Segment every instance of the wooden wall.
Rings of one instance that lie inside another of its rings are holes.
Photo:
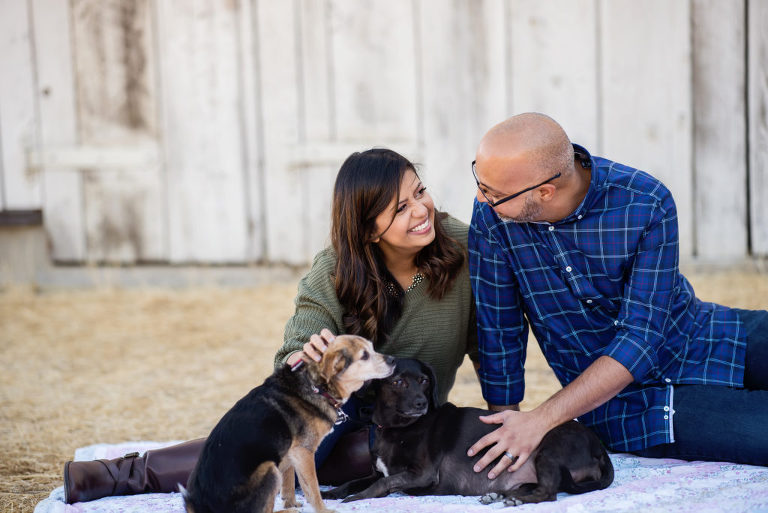
[[[557,118],[572,138],[596,153],[649,171],[670,186],[678,204],[682,256],[720,262],[768,253],[768,0],[548,0],[41,0],[0,1],[0,210],[42,209],[55,260],[73,262],[306,263],[328,240],[330,194],[336,170],[350,152],[376,146],[389,146],[423,165],[422,174],[439,206],[468,222],[475,190],[469,169],[477,142],[487,129],[515,112],[540,111]]]

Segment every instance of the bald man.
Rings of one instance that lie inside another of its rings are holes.
[[[519,469],[549,429],[574,417],[592,428],[611,450],[657,457],[716,460],[768,465],[768,312],[733,309],[698,300],[688,281],[679,273],[677,212],[672,196],[663,184],[645,172],[589,154],[585,148],[572,143],[558,123],[543,114],[529,113],[516,116],[495,126],[481,139],[472,168],[478,188],[469,234],[470,272],[476,301],[481,359],[479,373],[484,397],[496,413],[482,419],[500,426],[468,449],[471,456],[489,447],[474,469],[478,473],[500,458],[487,477]],[[524,396],[523,370],[529,325],[554,373],[564,388],[533,410],[521,413],[517,406]]]

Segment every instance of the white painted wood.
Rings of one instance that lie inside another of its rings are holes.
[[[333,104],[331,100],[331,78],[333,71],[330,60],[329,3],[324,0],[300,0],[297,6],[299,21],[301,75],[300,80],[300,145],[302,149],[310,145],[328,145],[334,136]],[[311,155],[307,165],[297,169],[301,188],[302,230],[303,234],[302,253],[304,260],[309,262],[318,251],[330,244],[331,202],[333,186],[338,169],[346,155],[336,154],[332,162],[319,162],[316,155]]]
[[[672,191],[677,205],[681,257],[689,257],[693,254],[692,139],[691,86],[690,5],[686,2],[615,0],[599,0],[600,17],[601,87],[603,98],[601,111],[604,157],[647,171],[658,178]]]
[[[26,152],[37,144],[37,130],[35,114],[35,94],[33,49],[31,20],[29,19],[27,2],[4,0],[0,4],[0,96],[0,189],[0,209],[33,209],[42,207],[41,182],[39,172],[27,169],[25,160]]]
[[[258,74],[259,68],[254,0],[241,0],[238,19],[239,39],[239,68],[242,108],[239,113],[242,130],[244,161],[244,184],[246,193],[247,233],[245,260],[249,262],[257,262],[262,260],[266,253],[266,211],[264,187],[264,169],[262,163],[260,112]]]
[[[175,1],[156,2],[163,133],[169,225],[169,255],[172,262],[237,262],[245,259],[247,244],[247,213],[245,204],[243,144],[240,116],[241,102],[238,69],[238,4],[223,0]]]
[[[298,87],[299,75],[297,23],[297,4],[293,1],[273,2],[262,0],[257,3],[257,28],[259,47],[260,102],[262,115],[267,224],[267,259],[272,262],[303,264],[307,262],[302,253],[303,237],[301,222],[302,206],[297,204],[301,195],[301,186],[299,173],[288,171],[288,154],[285,150],[299,145],[299,94]]]
[[[331,5],[331,29],[334,101],[336,117],[336,134],[339,140],[360,142],[361,146],[371,146],[383,139],[403,141],[407,145],[419,139],[417,119],[417,88],[414,33],[413,2],[409,0],[362,0],[358,1],[332,0]]]
[[[146,161],[114,166],[107,172],[95,163],[84,163],[84,207],[88,261],[124,263],[142,261],[157,261],[167,258],[163,185],[155,135],[157,131],[156,90],[152,11],[147,0],[134,0],[130,2],[94,0],[72,0],[73,35],[76,52],[74,61],[77,77],[78,114],[80,139],[83,143],[92,146],[120,144],[134,148],[136,160],[144,156]],[[144,148],[146,155],[139,153]]]
[[[118,145],[92,145],[60,146],[50,145],[42,149],[29,151],[26,156],[28,167],[33,169],[46,167],[55,168],[51,171],[65,169],[90,168],[98,169],[125,168],[137,168],[137,172],[147,172],[149,168],[156,167],[160,159],[160,150],[156,141],[149,139],[143,141],[136,139],[136,140]]]
[[[506,26],[504,2],[493,0],[476,1],[468,0],[454,3],[451,9],[446,9],[441,0],[430,0],[419,3],[417,14],[420,54],[419,78],[423,92],[423,106],[420,123],[423,127],[424,161],[404,148],[406,156],[424,164],[420,170],[420,175],[432,195],[437,207],[469,223],[476,188],[470,166],[475,154],[477,145],[484,132],[507,116],[506,80]]]
[[[72,146],[77,144],[75,94],[69,4],[58,0],[30,0],[34,31],[35,60],[38,80],[36,91],[39,114],[40,149],[44,151],[48,147]],[[77,170],[51,168],[43,168],[43,204],[44,222],[51,244],[53,259],[59,261],[83,261],[85,257],[85,236],[81,179]]]
[[[693,123],[694,149],[693,153],[694,195],[693,216],[697,257],[706,260],[740,259],[747,255],[747,199],[745,189],[747,175],[745,81],[746,72],[745,49],[744,1],[736,0],[694,0],[692,4],[693,36],[692,56],[693,68]]]
[[[748,4],[748,55],[749,77],[748,89],[749,123],[750,223],[752,254],[763,257],[768,256],[768,1],[750,0]]]
[[[539,112],[549,115],[562,126],[573,142],[580,143],[596,154],[601,152],[598,135],[597,30],[597,6],[595,0],[558,0],[542,2],[534,0],[515,0],[509,3],[509,22],[511,90],[511,111],[515,114],[526,112]]]

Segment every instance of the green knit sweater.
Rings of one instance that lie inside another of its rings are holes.
[[[477,361],[477,337],[473,300],[470,285],[467,257],[465,263],[451,288],[440,301],[434,300],[426,293],[428,283],[426,279],[405,294],[402,316],[394,326],[387,341],[375,348],[382,353],[399,357],[418,358],[430,364],[436,372],[440,403],[446,402],[449,391],[454,383],[457,370],[466,354]],[[336,261],[335,253],[332,248],[326,248],[317,254],[310,270],[299,282],[295,313],[287,323],[284,334],[284,343],[275,356],[275,366],[282,365],[293,352],[300,351],[311,335],[326,327],[334,334],[341,333],[343,310],[336,295],[332,277]],[[466,254],[468,226],[449,216],[441,220],[445,231],[462,245]]]

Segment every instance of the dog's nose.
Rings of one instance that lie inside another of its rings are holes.
[[[419,398],[414,401],[414,407],[418,409],[422,409],[427,407],[427,400],[424,398]]]
[[[385,358],[385,362],[389,365],[393,365],[395,362],[395,358],[392,356],[387,355]]]

